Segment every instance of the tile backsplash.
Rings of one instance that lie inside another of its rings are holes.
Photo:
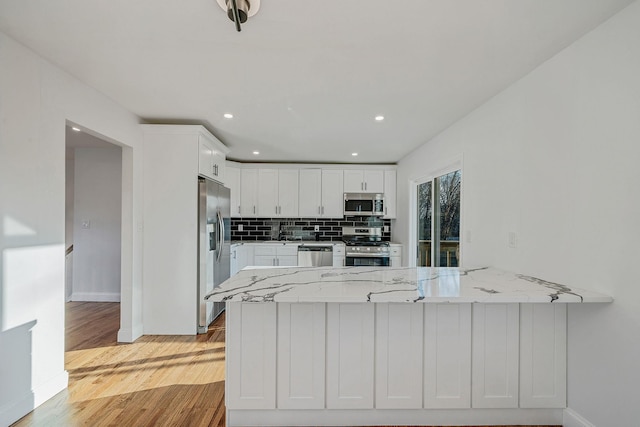
[[[319,225],[319,240],[324,241],[342,241],[342,227],[357,226],[387,226],[389,231],[382,234],[382,240],[390,242],[391,234],[391,220],[371,217],[346,217],[343,218],[231,218],[231,241],[252,241],[277,240],[284,238],[291,240],[315,240],[314,226]]]

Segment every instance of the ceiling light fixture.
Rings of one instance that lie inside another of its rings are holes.
[[[233,114],[229,113],[224,113],[224,118],[230,119],[234,117]]]
[[[260,154],[259,151],[253,151],[254,156],[255,155],[259,155]]]
[[[260,4],[260,0],[217,0],[217,2],[222,9],[226,12],[229,19],[235,23],[236,30],[240,33],[241,29],[240,24],[246,22],[248,18],[253,16],[259,10]]]
[[[358,153],[356,152],[354,152],[350,155],[354,156],[358,156]]]
[[[82,131],[81,130],[80,128],[76,127],[72,127],[72,130],[78,132]]]
[[[384,116],[380,115],[376,115],[378,116],[375,116],[375,120],[378,121],[382,121],[384,120]]]

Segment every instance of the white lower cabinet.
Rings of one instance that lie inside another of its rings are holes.
[[[362,303],[327,303],[327,349],[326,408],[331,409],[373,409],[374,398],[374,304]]]
[[[566,404],[566,357],[567,353],[566,342],[567,304],[554,304],[522,304],[520,308],[520,408],[564,408]]]
[[[501,409],[529,411],[558,411],[566,406],[566,304],[468,303],[314,303],[250,303],[235,302],[227,304],[227,365],[226,402],[228,410],[282,410],[289,414],[287,420],[300,420],[315,413],[304,411],[351,410],[334,412],[338,418],[348,413],[374,416],[387,410],[401,410],[415,415],[414,420],[445,409],[460,416],[471,418],[486,408],[498,414]]]
[[[471,408],[471,304],[424,304],[424,408]]]
[[[473,323],[472,352],[473,356],[472,375],[472,408],[518,408],[519,342],[519,304],[515,303],[508,304],[473,304]]]
[[[423,326],[423,304],[389,303],[376,305],[375,340],[375,407],[381,409],[418,409],[422,407],[422,370],[423,362],[422,358]]]
[[[277,407],[283,409],[325,409],[325,303],[279,303],[278,307],[277,366]]]
[[[253,266],[297,266],[297,252],[298,244],[274,244],[262,243],[254,245],[254,249]]]
[[[274,409],[276,405],[276,303],[227,303],[226,318],[227,344],[226,361],[227,377],[235,380],[225,382],[225,391],[226,405],[227,409]]]

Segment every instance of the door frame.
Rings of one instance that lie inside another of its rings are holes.
[[[460,252],[459,266],[463,266],[463,249],[464,211],[464,176],[463,157],[462,155],[444,162],[444,166],[439,167],[426,174],[425,174],[409,180],[409,218],[410,224],[409,228],[408,251],[408,267],[417,267],[417,235],[418,229],[417,206],[418,206],[417,193],[418,185],[430,181],[434,181],[436,178],[458,170],[461,172],[460,219],[460,238],[459,242],[460,248]],[[434,190],[431,194],[435,194]]]

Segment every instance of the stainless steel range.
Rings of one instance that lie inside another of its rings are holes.
[[[381,240],[382,235],[382,231],[381,227],[343,227],[342,232],[343,240],[346,246],[345,255],[345,266],[389,266],[390,256],[390,252],[389,243]]]

